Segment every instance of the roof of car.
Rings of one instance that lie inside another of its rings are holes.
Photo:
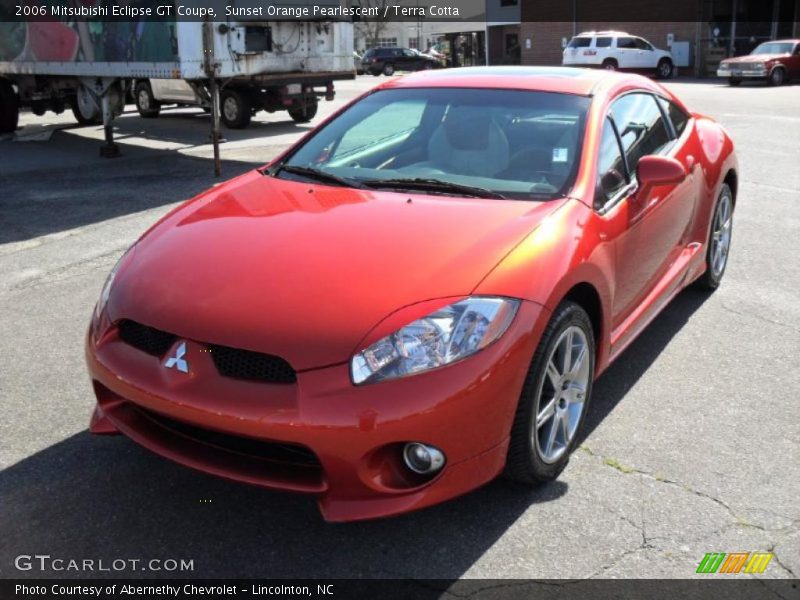
[[[636,83],[640,87],[653,89],[655,85],[648,79],[642,76],[598,69],[589,69],[562,67],[497,66],[493,67],[469,67],[416,72],[390,81],[381,85],[380,88],[428,87],[477,88],[494,88],[554,92],[581,95],[591,95],[601,88],[610,87],[627,81]]]

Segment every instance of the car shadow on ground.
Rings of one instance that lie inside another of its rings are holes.
[[[182,468],[143,449],[123,437],[95,437],[83,431],[37,453],[0,472],[3,511],[0,520],[0,576],[45,576],[38,572],[18,573],[12,566],[16,554],[41,553],[70,558],[182,558],[194,561],[194,571],[180,576],[217,577],[387,577],[456,578],[464,574],[527,510],[536,510],[537,504],[556,500],[570,491],[562,480],[532,490],[500,479],[466,496],[418,512],[383,520],[336,525],[323,523],[312,498],[277,493],[224,480]],[[708,296],[688,290],[677,297],[596,384],[595,399],[584,430],[587,436],[606,418]],[[176,573],[100,573],[104,575],[168,576]],[[64,572],[57,575],[80,576]]]

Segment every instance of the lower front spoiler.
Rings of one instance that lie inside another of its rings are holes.
[[[122,433],[142,446],[181,465],[228,479],[275,490],[318,495],[318,505],[323,518],[329,522],[345,522],[393,516],[436,504],[478,487],[494,479],[504,468],[509,439],[478,455],[451,466],[432,485],[401,495],[343,498],[329,495],[327,483],[321,475],[321,471],[309,465],[305,474],[299,474],[296,463],[288,468],[277,462],[261,461],[250,457],[224,452],[183,436],[177,436],[149,418],[130,402],[119,398],[97,403],[91,419],[90,432],[99,435]]]

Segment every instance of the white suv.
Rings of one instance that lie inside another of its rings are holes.
[[[571,66],[600,67],[611,70],[625,70],[654,72],[660,78],[666,79],[672,77],[674,70],[674,63],[670,52],[658,49],[642,38],[624,32],[612,31],[592,32],[582,33],[572,38],[564,50],[562,64]]]

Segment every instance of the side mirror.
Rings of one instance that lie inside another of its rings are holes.
[[[662,185],[676,184],[685,180],[687,173],[685,168],[680,162],[673,158],[662,156],[652,155],[648,155],[641,158],[638,163],[636,171],[640,189],[640,194],[645,195],[653,186]]]

